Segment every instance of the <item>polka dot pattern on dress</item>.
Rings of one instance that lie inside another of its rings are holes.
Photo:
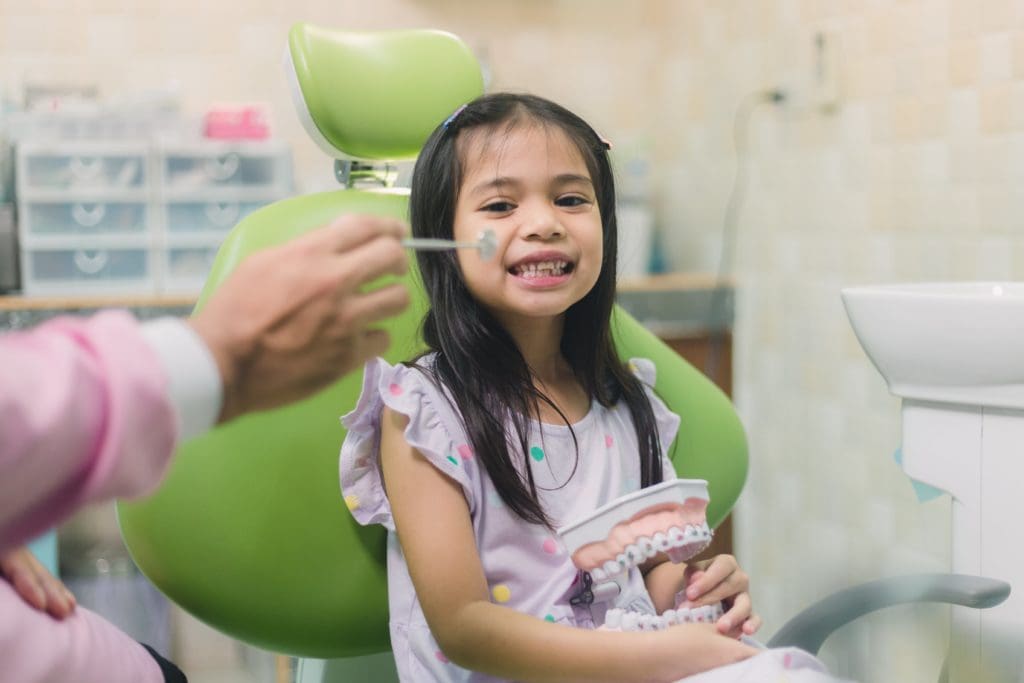
[[[511,592],[507,585],[501,584],[493,586],[491,592],[495,601],[502,604],[508,602],[511,598]]]
[[[544,460],[545,456],[544,450],[538,446],[534,446],[530,448],[530,454],[533,459],[538,462]]]
[[[344,500],[347,507],[350,511],[354,511],[359,508],[360,503],[358,495],[353,494],[345,496]]]

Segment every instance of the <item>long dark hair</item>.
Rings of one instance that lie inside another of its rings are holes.
[[[587,395],[607,407],[623,399],[630,410],[639,442],[641,487],[662,481],[660,441],[651,405],[639,380],[626,368],[614,349],[610,326],[616,279],[617,230],[614,181],[607,153],[607,145],[585,121],[561,106],[540,97],[499,92],[477,98],[430,134],[414,167],[410,200],[410,220],[414,236],[451,238],[464,163],[456,143],[460,133],[474,129],[506,132],[523,123],[559,128],[578,149],[586,163],[594,185],[603,228],[603,263],[597,282],[587,294],[566,311],[560,348]],[[462,417],[476,459],[482,463],[505,504],[523,520],[551,527],[552,523],[539,500],[528,456],[529,419],[538,418],[541,401],[553,407],[569,425],[568,420],[547,396],[534,387],[530,371],[511,335],[468,291],[453,252],[418,253],[418,265],[431,306],[422,323],[423,340],[436,355],[433,365],[409,364],[426,372],[438,385],[446,388]],[[521,464],[517,469],[509,444],[513,436],[520,446],[514,456]]]

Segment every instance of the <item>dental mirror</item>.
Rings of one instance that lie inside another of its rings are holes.
[[[416,250],[439,251],[461,248],[474,248],[479,250],[481,259],[488,260],[494,256],[497,245],[496,235],[492,229],[488,228],[481,232],[476,241],[461,241],[433,238],[407,238],[402,240],[402,246]]]

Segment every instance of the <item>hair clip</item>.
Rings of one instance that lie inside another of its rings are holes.
[[[468,104],[462,104],[443,122],[442,126],[444,130],[447,130],[450,124],[467,108]]]

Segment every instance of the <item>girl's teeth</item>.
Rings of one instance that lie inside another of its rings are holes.
[[[567,263],[550,261],[544,262],[533,263],[523,266],[519,270],[519,275],[528,278],[548,276],[559,276],[563,274]]]

